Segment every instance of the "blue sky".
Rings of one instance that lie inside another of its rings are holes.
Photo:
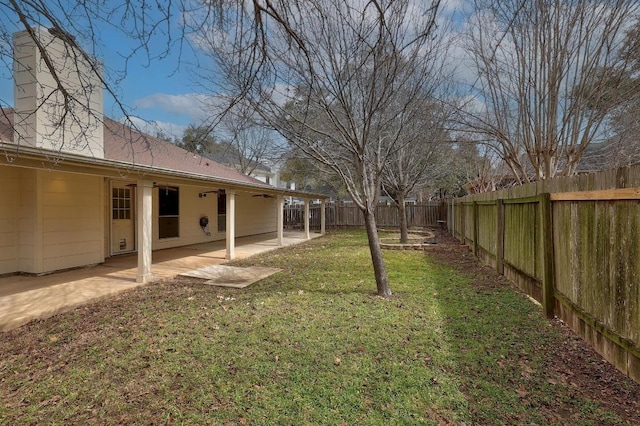
[[[203,118],[203,112],[197,99],[203,89],[193,82],[192,69],[196,58],[188,45],[181,50],[176,46],[169,49],[168,55],[162,58],[147,60],[146,55],[138,55],[129,65],[123,80],[113,86],[120,101],[127,106],[131,114],[144,120],[156,122],[162,131],[179,137],[186,126],[193,123],[198,124]],[[109,46],[118,46],[121,52],[130,52],[135,43],[121,37],[116,41],[109,39],[112,35],[104,39],[104,55],[102,59],[106,68],[111,67],[121,71],[124,63],[117,50]],[[105,114],[118,120],[122,115],[109,96],[105,96]],[[156,51],[165,51],[165,40],[157,39],[151,42]]]
[[[142,52],[133,57],[128,64],[124,73],[125,63],[121,55],[128,55],[140,42],[126,37],[122,33],[114,30],[112,25],[98,21],[97,28],[99,35],[95,48],[89,47],[87,51],[94,53],[104,66],[106,79],[111,81],[111,87],[132,116],[149,121],[155,121],[165,133],[180,136],[187,125],[201,121],[203,116],[196,93],[204,90],[194,84],[190,70],[193,66],[195,55],[188,45],[184,45],[181,53],[178,44],[169,48],[167,57],[153,59],[148,61],[146,53]],[[10,67],[11,59],[5,56],[3,60],[7,65],[0,73],[0,99],[3,104],[13,105],[13,80]],[[0,23],[8,33],[22,30],[17,17],[12,15],[10,11],[0,7]],[[123,115],[110,95],[105,91],[104,114],[115,119],[121,119]],[[166,51],[166,34],[150,39],[151,55],[158,55]],[[154,129],[141,122],[136,123],[150,133],[154,133]],[[82,46],[90,44],[80,35],[77,39]],[[179,28],[176,23],[172,23],[174,31]],[[118,75],[124,75],[123,79],[116,81]]]
[[[127,26],[132,27],[133,20],[122,21],[122,7],[120,2],[108,1],[86,2],[91,7],[103,7],[95,13],[100,17],[92,21],[98,35],[94,45],[86,34],[89,25],[84,20],[80,2],[60,0],[47,3],[61,19],[64,26],[88,52],[95,55],[103,64],[107,81],[112,81],[111,86],[118,98],[127,108],[129,115],[158,124],[154,129],[141,120],[135,124],[153,135],[158,129],[169,135],[180,137],[185,127],[191,123],[199,124],[205,117],[199,101],[206,97],[203,88],[193,81],[194,67],[201,73],[203,69],[196,65],[197,59],[202,60],[202,55],[196,56],[185,39],[181,52],[177,43],[172,46],[165,57],[148,60],[145,52],[138,53],[129,63],[122,79],[116,77],[126,68],[122,55],[128,55],[139,44],[139,40],[126,37]],[[10,67],[0,72],[0,101],[4,104],[13,105],[13,83]],[[18,23],[18,19],[7,6],[0,6],[0,23],[9,33],[24,29]],[[167,52],[167,34],[162,32],[149,40],[150,56],[160,56]],[[123,115],[109,95],[105,92],[104,114],[115,119],[121,119]],[[176,42],[180,39],[181,20],[189,18],[177,12],[171,19],[169,31]],[[462,8],[465,0],[445,0],[442,7],[450,14]],[[151,6],[144,14],[152,21],[159,17]],[[68,9],[54,9],[64,3]],[[108,18],[105,13],[114,11],[114,15]],[[11,64],[5,54],[5,63]],[[447,18],[457,20],[453,14]],[[51,26],[45,21],[40,25]],[[157,0],[160,5],[163,0]]]

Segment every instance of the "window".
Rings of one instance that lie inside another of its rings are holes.
[[[131,188],[112,188],[112,219],[120,220],[121,219],[131,219]]]
[[[159,187],[159,239],[179,237],[179,189],[176,187],[170,187]]]
[[[218,218],[217,217],[218,227],[218,232],[226,232],[226,194],[224,190],[218,190],[217,200]]]

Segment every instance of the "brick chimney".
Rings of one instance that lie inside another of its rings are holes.
[[[43,28],[35,28],[35,35],[46,52],[50,66],[45,62],[41,50],[27,31],[14,33],[14,143],[55,151],[78,154],[96,158],[104,158],[103,135],[103,101],[102,84],[95,70],[101,68],[97,62],[92,66],[77,49],[70,35],[57,33]],[[68,94],[66,105],[63,92],[59,87],[50,68],[54,70],[55,74]]]

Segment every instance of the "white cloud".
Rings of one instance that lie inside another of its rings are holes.
[[[127,118],[141,131],[152,136],[155,136],[160,134],[175,138],[181,139],[184,132],[187,126],[173,123],[158,121],[148,121],[138,117],[131,116]]]
[[[191,122],[201,122],[206,116],[205,110],[204,106],[210,101],[209,96],[202,94],[192,93],[180,95],[173,95],[161,93],[157,93],[139,99],[134,102],[134,106],[140,109],[159,109],[173,115],[180,115],[188,117]]]
[[[440,3],[440,8],[444,14],[464,13],[468,13],[473,7],[472,1],[467,0],[445,0]]]

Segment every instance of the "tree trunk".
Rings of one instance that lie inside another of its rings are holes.
[[[405,200],[404,193],[398,193],[396,203],[397,201],[399,215],[400,231],[400,244],[408,244],[408,226],[407,221]]]
[[[386,267],[382,255],[377,229],[376,220],[373,212],[369,210],[363,210],[370,251],[374,270],[378,295],[384,297],[388,297],[392,295],[388,279]]]

